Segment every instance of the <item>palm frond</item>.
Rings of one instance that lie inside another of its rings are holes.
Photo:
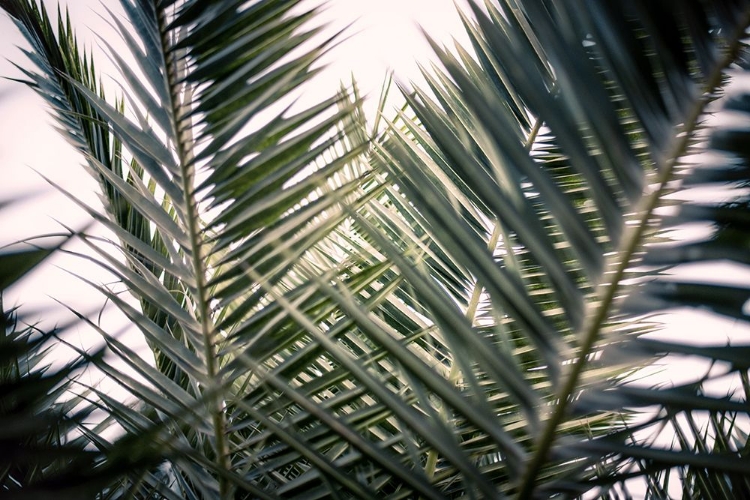
[[[113,446],[89,431],[90,420],[100,418],[90,400],[93,391],[82,386],[80,377],[90,365],[103,359],[103,351],[83,352],[76,358],[64,361],[59,354],[53,354],[65,335],[79,325],[77,321],[69,322],[51,332],[40,330],[32,321],[29,313],[21,314],[18,308],[6,309],[2,299],[2,292],[23,281],[25,275],[43,264],[46,258],[62,248],[69,238],[56,246],[22,246],[18,244],[0,251],[0,308],[2,312],[2,335],[0,339],[0,420],[2,427],[0,434],[0,499],[27,499],[54,496],[71,499],[92,497],[103,491],[116,492],[112,485],[118,482],[132,483],[132,478],[159,463],[164,457],[138,441],[124,439]],[[109,427],[107,418],[96,426],[99,433],[105,432]],[[13,202],[3,202],[0,206],[5,210]]]
[[[630,441],[631,430],[605,415],[621,414],[626,407],[665,403],[666,393],[635,390],[627,386],[606,390],[634,369],[633,361],[644,363],[669,351],[665,345],[631,340],[650,330],[621,315],[618,305],[629,288],[623,284],[642,271],[634,268],[643,245],[654,232],[653,217],[686,155],[693,152],[705,107],[724,83],[724,73],[741,54],[748,10],[741,2],[714,3],[690,2],[668,10],[665,3],[622,5],[599,2],[529,2],[501,1],[472,6],[473,17],[463,16],[474,54],[458,47],[454,55],[432,42],[443,67],[425,73],[431,91],[403,89],[417,117],[394,124],[390,138],[380,147],[380,155],[406,198],[425,219],[434,243],[467,268],[466,281],[485,293],[490,314],[485,344],[467,338],[451,350],[466,379],[493,378],[487,357],[502,358],[511,346],[524,345],[526,353],[505,363],[513,375],[494,378],[499,385],[515,380],[541,402],[525,406],[519,389],[508,389],[505,397],[527,411],[528,430],[520,457],[523,472],[518,483],[507,481],[505,489],[521,498],[563,491],[578,494],[593,486],[582,479],[591,474],[607,476],[607,462],[600,453],[611,449],[609,456],[647,458],[655,449]],[[668,292],[676,304],[738,309],[744,304],[743,293],[735,289],[654,283],[638,312],[652,312],[669,305],[660,294]],[[723,404],[699,394],[693,386],[673,395],[689,409],[744,413],[742,402]],[[426,285],[419,290],[432,318],[440,317],[445,306],[426,297],[436,292]],[[709,454],[704,459],[734,472],[746,465],[735,460],[731,468],[722,456]],[[687,460],[683,452],[663,450],[657,462]],[[619,355],[623,341],[642,356]],[[503,457],[498,467],[513,470],[513,460]],[[609,424],[597,427],[590,419],[598,417]],[[486,389],[480,396],[493,403]]]
[[[432,42],[441,65],[424,71],[428,89],[404,90],[408,105],[381,135],[365,123],[355,88],[306,108],[293,102],[319,69],[319,59],[338,39],[311,25],[317,11],[291,0],[161,1],[121,0],[127,18],[111,20],[138,67],[110,47],[112,59],[122,75],[124,98],[109,103],[99,87],[89,58],[78,50],[68,21],[54,28],[44,9],[27,0],[0,0],[30,40],[37,72],[25,71],[31,85],[48,99],[63,129],[101,183],[106,215],[84,208],[115,235],[111,240],[82,234],[89,258],[120,279],[139,304],[103,285],[91,282],[140,331],[154,353],[154,362],[141,360],[134,348],[77,312],[129,368],[79,353],[140,400],[134,407],[95,391],[97,402],[131,439],[144,434],[167,458],[138,483],[128,476],[109,489],[187,498],[526,498],[594,492],[607,497],[641,477],[655,496],[666,490],[675,470],[688,494],[744,491],[746,393],[724,398],[705,391],[715,374],[686,386],[646,388],[625,383],[643,365],[666,354],[699,355],[748,384],[742,346],[699,346],[644,338],[655,323],[633,316],[675,306],[710,307],[718,313],[745,320],[746,290],[715,283],[644,281],[650,267],[728,258],[743,265],[745,198],[728,205],[683,204],[670,223],[707,222],[721,226],[709,241],[650,248],[642,267],[636,267],[647,242],[657,240],[656,210],[681,176],[695,183],[746,182],[744,128],[702,124],[731,67],[746,67],[745,33],[750,20],[750,5],[743,0],[615,3],[590,0],[501,0],[475,4],[461,16],[473,47],[449,51]],[[675,446],[660,448],[642,436],[657,429],[673,429]],[[722,152],[704,165],[685,174],[689,155],[701,151]],[[661,410],[639,422],[636,409],[654,405]],[[740,96],[728,105],[745,114],[748,100]],[[92,429],[87,437],[108,450]]]
[[[317,73],[316,61],[336,37],[329,37],[311,49],[308,42],[321,30],[303,28],[316,11],[294,11],[296,1],[259,2],[246,8],[243,2],[162,2],[121,2],[129,19],[112,21],[141,67],[132,69],[113,51],[112,58],[131,87],[126,91],[129,115],[124,114],[123,102],[109,104],[97,88],[85,55],[79,57],[69,25],[60,24],[56,36],[44,9],[30,2],[3,2],[3,6],[19,23],[35,50],[31,57],[41,72],[26,74],[53,106],[61,123],[102,183],[105,200],[110,205],[109,220],[87,210],[119,236],[118,257],[97,238],[82,236],[100,265],[118,277],[139,300],[141,311],[106,287],[91,283],[123,311],[128,319],[144,334],[155,353],[155,370],[140,361],[132,350],[102,331],[111,349],[150,383],[145,385],[102,360],[97,367],[119,381],[145,404],[149,420],[134,419],[137,414],[108,400],[105,405],[128,432],[144,432],[152,423],[180,437],[176,445],[194,450],[188,461],[172,464],[184,484],[204,496],[227,495],[239,486],[254,496],[266,497],[259,487],[243,479],[233,464],[253,460],[242,433],[229,433],[230,418],[240,430],[249,426],[252,413],[242,403],[249,384],[259,383],[235,362],[273,331],[256,332],[257,318],[268,314],[269,296],[314,292],[318,275],[344,274],[351,265],[339,251],[323,268],[310,267],[315,246],[337,230],[347,216],[338,207],[340,197],[355,201],[367,170],[357,163],[365,144],[352,134],[354,106],[345,92],[307,109],[291,106],[299,87]],[[278,350],[289,344],[271,345],[256,358],[263,365],[274,366]],[[362,487],[328,465],[339,480],[362,492]],[[295,268],[300,256],[305,256],[305,270]],[[295,443],[286,431],[284,443]]]

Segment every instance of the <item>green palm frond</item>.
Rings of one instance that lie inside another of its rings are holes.
[[[112,56],[127,82],[128,116],[122,104],[108,105],[87,69],[89,59],[70,50],[74,39],[69,25],[59,24],[57,37],[43,9],[30,2],[3,2],[37,50],[32,56],[40,72],[27,74],[31,82],[53,105],[58,117],[102,184],[110,218],[88,211],[117,235],[120,256],[114,254],[97,238],[82,236],[101,266],[118,277],[140,301],[140,311],[108,288],[92,283],[142,331],[155,353],[155,366],[142,362],[128,346],[103,332],[109,348],[149,383],[144,384],[102,360],[95,365],[127,387],[146,407],[135,412],[108,399],[104,404],[127,432],[145,432],[156,423],[175,438],[170,447],[193,450],[185,461],[172,463],[176,482],[204,497],[226,495],[239,486],[254,496],[266,497],[256,480],[248,480],[239,472],[255,460],[244,430],[258,427],[256,412],[243,401],[250,394],[266,392],[256,374],[245,366],[244,357],[266,370],[278,364],[277,357],[299,350],[306,341],[304,330],[280,343],[278,327],[298,328],[273,309],[276,294],[294,301],[310,299],[318,280],[349,277],[363,287],[379,276],[353,267],[359,258],[346,258],[351,245],[336,235],[347,215],[339,207],[342,197],[353,204],[367,193],[361,189],[369,168],[358,162],[366,143],[351,128],[361,126],[347,92],[306,109],[291,105],[298,88],[318,72],[315,63],[335,38],[323,39],[314,49],[302,44],[319,37],[320,28],[302,28],[317,10],[298,12],[290,1],[260,2],[245,9],[244,2],[158,4],[123,1],[128,20],[113,22],[141,67],[129,68],[115,52]],[[335,310],[326,301],[310,304],[309,313],[324,325]],[[326,459],[320,458],[339,480],[363,491]],[[297,439],[282,431],[283,443],[294,446]],[[302,453],[304,461],[319,453]],[[325,252],[333,245],[343,246],[334,252]],[[265,415],[260,422],[274,423]]]
[[[0,419],[3,425],[0,440],[2,459],[0,466],[0,494],[3,498],[30,491],[38,493],[55,488],[73,490],[73,494],[81,494],[85,491],[95,492],[102,486],[80,481],[88,471],[92,469],[100,457],[98,453],[89,451],[70,439],[92,408],[78,408],[81,399],[60,400],[71,388],[70,378],[81,366],[80,362],[72,362],[58,369],[50,369],[50,351],[53,346],[52,335],[41,332],[33,326],[23,326],[24,317],[19,318],[17,310],[6,310],[0,294],[0,308],[2,312],[2,336],[0,340],[0,388]],[[3,292],[40,264],[53,252],[53,248],[33,247],[28,249],[4,250],[0,255],[0,266]],[[5,211],[10,203],[6,202],[1,205]],[[77,482],[80,487],[77,491],[74,487]]]
[[[85,477],[102,457],[98,452],[89,450],[71,438],[93,408],[78,408],[81,400],[73,398],[63,402],[59,399],[72,389],[69,378],[80,368],[81,363],[72,363],[56,370],[50,370],[49,352],[54,343],[50,339],[50,335],[41,335],[35,328],[19,325],[16,311],[3,311],[2,359],[2,413],[3,429],[0,441],[3,452],[0,479],[0,496],[4,497],[39,494],[57,489],[68,498],[98,491],[106,481],[96,484]]]
[[[96,434],[89,430],[91,420],[97,420],[96,406],[89,401],[94,392],[81,386],[79,376],[92,362],[101,359],[102,352],[89,353],[65,363],[55,360],[52,352],[61,345],[57,339],[77,324],[72,323],[49,333],[23,323],[28,319],[14,310],[3,312],[2,360],[0,384],[2,391],[0,420],[3,425],[0,434],[0,499],[29,499],[53,496],[67,499],[92,498],[104,491],[115,493],[114,483],[123,483],[120,492],[133,490],[133,485],[143,481],[141,477],[163,459],[163,452],[134,439],[126,438],[113,445],[100,437],[112,424],[106,419],[95,427]],[[161,484],[153,483],[152,491],[164,490]]]
[[[746,296],[736,288],[654,282],[636,290],[623,284],[643,273],[634,267],[645,242],[654,236],[654,209],[662,204],[670,181],[682,171],[683,158],[696,151],[703,111],[724,82],[724,73],[741,54],[748,12],[738,1],[720,5],[684,2],[672,12],[660,5],[617,6],[598,2],[500,2],[472,5],[474,17],[463,16],[474,54],[458,47],[454,55],[432,43],[443,66],[425,74],[430,90],[404,90],[417,118],[403,117],[377,152],[406,198],[424,218],[433,242],[466,268],[465,283],[474,283],[474,296],[485,294],[488,311],[481,340],[469,337],[471,330],[451,350],[463,379],[475,385],[494,376],[490,359],[505,359],[505,372],[494,371],[496,383],[505,389],[505,403],[518,403],[527,431],[514,439],[522,444],[520,482],[505,481],[507,492],[522,498],[565,491],[576,495],[596,485],[585,481],[588,475],[604,477],[631,458],[656,461],[663,468],[714,463],[718,470],[740,473],[748,467],[737,450],[690,459],[678,449],[658,451],[629,437],[634,433],[618,415],[628,408],[677,401],[683,410],[747,413],[742,400],[722,405],[720,399],[704,397],[697,385],[669,391],[635,389],[627,385],[610,390],[640,363],[686,348],[634,339],[654,327],[622,315],[619,303],[625,294],[647,293],[638,314],[681,305],[722,309],[743,307]],[[439,292],[426,281],[436,276],[425,269],[421,293],[437,325],[449,303],[426,298]],[[504,456],[499,442],[500,462],[492,471],[507,467],[510,477],[517,477],[512,458]],[[712,254],[711,259],[724,258],[736,241]],[[711,149],[726,135],[720,129],[713,131]],[[703,356],[718,363],[721,354],[708,350]],[[524,353],[504,358],[512,347]],[[497,405],[486,388],[480,394]],[[670,304],[659,293],[669,293],[674,302]],[[688,204],[679,213],[695,213]],[[700,221],[698,214],[681,220]]]
[[[320,58],[339,38],[312,24],[318,9],[292,0],[120,0],[126,17],[111,20],[135,66],[114,47],[108,49],[123,81],[123,98],[107,101],[90,58],[78,48],[66,17],[54,26],[43,8],[29,0],[0,0],[30,41],[36,71],[21,70],[50,105],[63,131],[100,183],[105,213],[83,206],[111,236],[79,235],[90,259],[118,278],[137,301],[89,280],[145,339],[155,357],[144,361],[128,340],[105,331],[83,314],[72,312],[104,338],[107,348],[127,369],[107,357],[79,355],[138,399],[129,405],[93,388],[90,397],[122,431],[124,444],[146,439],[160,461],[138,476],[122,474],[100,489],[100,496],[197,498],[533,498],[594,494],[615,498],[639,480],[652,497],[663,496],[676,476],[687,496],[739,494],[747,490],[747,367],[743,346],[704,346],[643,336],[658,327],[647,315],[678,306],[701,307],[745,321],[745,288],[653,277],[680,264],[728,259],[745,266],[747,202],[740,190],[730,204],[681,203],[666,224],[709,223],[718,228],[705,242],[660,244],[657,208],[673,204],[665,195],[685,186],[731,182],[746,189],[746,126],[704,122],[732,72],[745,72],[750,4],[742,0],[614,3],[591,0],[501,0],[475,4],[462,17],[472,47],[434,48],[441,65],[425,71],[426,89],[403,89],[407,104],[383,134],[365,122],[355,86],[307,108],[295,100],[320,69]],[[645,387],[630,382],[642,367],[667,355],[695,355],[725,369],[682,387]],[[707,391],[719,377],[736,377],[742,389],[731,397]],[[84,436],[102,452],[119,449],[86,426]],[[747,98],[741,94],[727,103],[736,112],[747,113]],[[672,447],[653,444],[657,431],[673,432]],[[711,151],[710,162],[689,157]]]

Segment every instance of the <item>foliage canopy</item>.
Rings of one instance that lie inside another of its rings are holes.
[[[746,322],[750,288],[724,285],[719,277],[696,282],[666,273],[691,263],[729,261],[738,268],[747,264],[749,93],[726,88],[750,69],[746,41],[750,2],[741,0],[663,0],[619,2],[592,0],[490,0],[461,13],[472,47],[434,48],[441,65],[424,72],[428,89],[401,89],[407,105],[382,128],[366,123],[355,86],[308,108],[292,101],[320,70],[316,62],[339,37],[311,24],[319,8],[291,0],[119,0],[127,18],[110,20],[137,66],[109,47],[125,88],[114,102],[105,97],[91,58],[77,46],[70,20],[60,14],[57,24],[35,0],[0,0],[30,44],[26,82],[45,99],[64,135],[100,184],[103,208],[80,205],[111,233],[108,239],[71,231],[98,264],[118,278],[131,297],[90,281],[146,339],[154,358],[145,360],[127,343],[76,311],[73,317],[101,333],[107,347],[99,354],[78,350],[79,358],[59,371],[44,372],[44,349],[58,337],[22,326],[4,311],[2,438],[0,498],[31,498],[48,491],[67,498],[568,498],[590,493],[614,499],[636,487],[652,498],[665,498],[675,480],[684,498],[750,498],[747,426],[748,346],[685,339],[655,340],[649,315],[677,307],[697,307]],[[650,387],[631,383],[633,373],[665,356],[694,356],[716,368],[687,385]],[[75,381],[83,364],[95,367],[135,396],[131,405]],[[51,250],[0,254],[5,289]],[[668,194],[697,187],[723,188],[715,202],[671,202]],[[705,239],[665,242],[665,230],[697,223],[713,228]],[[708,390],[715,382],[736,384],[736,395]],[[85,421],[95,408],[107,416],[99,426]],[[708,119],[721,106],[738,120]],[[105,439],[107,426],[119,427],[123,438]],[[657,435],[673,436],[670,447],[656,444]],[[668,218],[656,213],[673,204]]]

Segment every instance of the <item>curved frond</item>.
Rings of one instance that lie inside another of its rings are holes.
[[[676,471],[688,496],[726,496],[747,490],[747,368],[743,346],[698,345],[687,340],[654,340],[657,324],[647,316],[673,307],[699,307],[745,321],[748,290],[709,279],[701,283],[653,275],[684,263],[726,260],[745,266],[747,95],[723,100],[741,118],[729,125],[706,120],[731,75],[746,71],[750,3],[743,0],[702,1],[490,0],[461,14],[472,46],[449,50],[432,41],[440,64],[425,70],[426,89],[401,87],[408,102],[385,133],[369,132],[355,86],[307,107],[297,101],[338,36],[312,24],[318,9],[292,0],[120,0],[127,17],[110,21],[136,65],[110,46],[109,54],[122,76],[123,98],[108,102],[65,17],[55,28],[43,8],[29,0],[0,0],[30,41],[36,71],[21,70],[52,108],[61,128],[100,183],[106,213],[83,207],[111,232],[107,238],[83,234],[87,258],[117,277],[137,302],[108,286],[91,282],[144,337],[155,357],[144,361],[132,345],[74,311],[106,340],[107,351],[126,363],[126,370],[104,357],[80,355],[137,397],[135,406],[94,390],[92,397],[131,440],[144,435],[165,459],[136,482],[123,477],[101,491],[184,498],[526,498],[616,494],[641,479],[654,497],[663,494]],[[658,214],[676,188],[734,183],[730,203],[682,203],[665,225],[707,223],[716,229],[703,241],[659,245]],[[640,368],[665,355],[696,356],[724,370],[679,387],[645,387],[630,383]],[[738,393],[715,395],[707,386],[735,376]],[[672,429],[675,445],[659,447],[649,440],[662,429]],[[95,429],[85,428],[90,441],[107,450]]]
[[[498,460],[488,471],[509,470],[503,489],[519,498],[565,491],[578,494],[601,483],[587,483],[585,477],[605,477],[632,458],[656,461],[666,468],[692,463],[682,452],[665,450],[658,459],[654,447],[634,439],[624,409],[661,403],[667,395],[617,385],[640,364],[669,352],[666,344],[633,339],[655,328],[621,312],[620,299],[633,289],[625,283],[644,272],[635,267],[645,242],[653,237],[655,212],[688,155],[695,153],[703,116],[734,60],[742,60],[749,9],[740,2],[689,2],[667,8],[666,3],[544,2],[507,1],[472,4],[473,16],[463,15],[474,54],[458,46],[454,54],[432,43],[443,67],[424,72],[430,90],[404,90],[416,116],[403,115],[378,151],[399,189],[424,219],[432,243],[465,268],[466,292],[453,304],[428,298],[438,294],[448,299],[449,291],[436,288],[429,270],[403,271],[439,327],[456,334],[458,327],[439,324],[448,306],[469,312],[468,296],[483,296],[488,313],[483,321],[465,325],[466,335],[450,349],[456,368],[455,380],[492,382],[506,391],[500,400],[487,387],[475,393],[483,402],[518,404],[524,420],[520,472],[497,441]],[[638,312],[653,312],[670,305],[690,305],[737,311],[746,301],[741,291],[724,287],[656,282],[648,284]],[[722,422],[745,410],[737,401],[720,410],[716,398],[709,403],[696,386],[678,393],[693,411],[708,410],[699,403],[703,399]],[[721,470],[738,473],[737,450],[733,467],[719,455],[706,455]],[[727,134],[717,129],[708,148],[713,150]],[[504,372],[494,371],[490,359],[504,359]],[[694,220],[701,220],[695,208],[686,204],[678,213],[695,213]],[[501,406],[489,410],[500,416]]]

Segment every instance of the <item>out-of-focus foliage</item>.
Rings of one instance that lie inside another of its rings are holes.
[[[314,24],[318,8],[290,0],[120,0],[126,17],[111,20],[136,66],[105,41],[124,87],[122,98],[107,101],[89,56],[77,47],[71,24],[63,14],[56,25],[33,0],[0,0],[31,45],[25,81],[45,99],[66,136],[100,184],[104,211],[78,203],[111,232],[110,240],[78,233],[94,259],[137,299],[135,303],[102,284],[92,283],[144,337],[154,356],[145,361],[130,345],[79,315],[104,338],[109,357],[82,355],[86,362],[125,387],[137,402],[126,403],[95,391],[87,395],[124,436],[114,445],[100,439],[104,427],[81,426],[73,402],[59,407],[60,426],[71,421],[82,437],[54,444],[61,449],[87,441],[79,450],[91,466],[74,466],[74,473],[112,472],[106,482],[85,481],[100,498],[563,498],[594,494],[613,499],[636,487],[659,499],[675,484],[686,498],[740,498],[750,495],[747,450],[747,346],[654,340],[647,316],[675,307],[699,307],[745,321],[748,290],[709,280],[699,283],[664,278],[662,271],[685,263],[724,260],[747,266],[747,95],[722,96],[726,83],[747,71],[750,1],[490,0],[461,14],[472,45],[448,50],[434,44],[439,63],[425,72],[428,89],[402,89],[408,103],[383,132],[367,127],[355,87],[307,108],[293,102],[319,70],[319,58],[339,37]],[[629,376],[664,356],[695,356],[724,369],[687,385],[647,387],[631,384]],[[716,229],[704,242],[665,243],[656,209],[672,204],[678,208],[662,227],[700,222]],[[729,184],[715,204],[670,201],[666,195],[687,186]],[[61,381],[33,389],[35,409],[69,386]],[[70,480],[70,461],[37,459],[40,468]],[[742,118],[728,123],[706,121],[713,105],[723,105]],[[719,379],[739,387],[731,396],[706,390]],[[658,436],[671,436],[672,446],[656,445]],[[37,345],[21,333],[19,345]],[[123,456],[134,464],[125,474]]]

